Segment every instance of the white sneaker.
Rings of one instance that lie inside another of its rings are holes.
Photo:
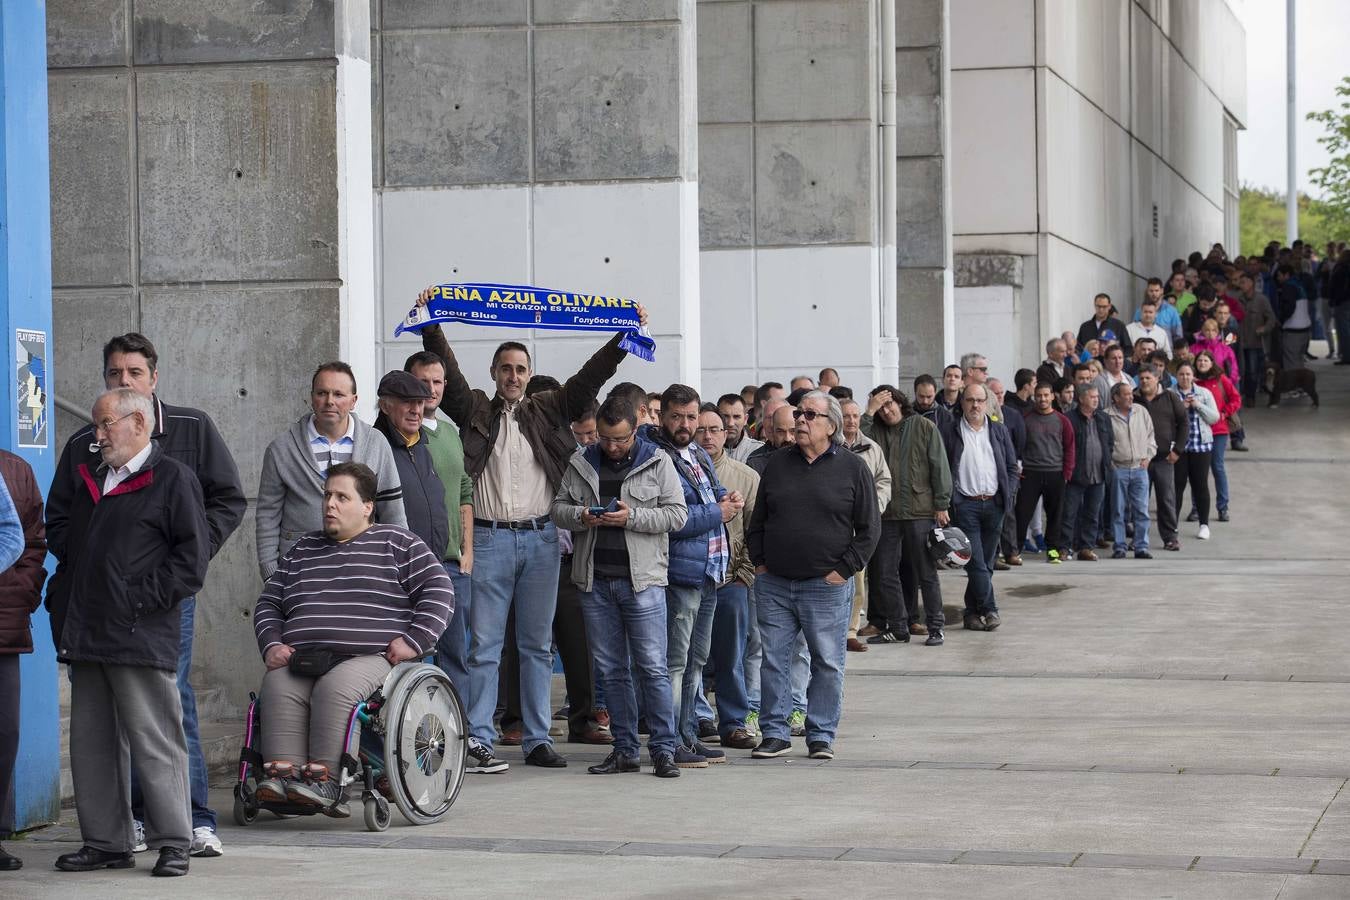
[[[146,841],[143,821],[138,819],[133,819],[134,831],[132,853],[139,853],[147,851],[148,847]]]
[[[1197,534],[1198,539],[1203,540],[1210,540],[1210,530],[1208,525],[1201,524]]]
[[[219,857],[223,855],[223,846],[215,831],[206,826],[194,827],[190,850],[190,855],[196,857]]]

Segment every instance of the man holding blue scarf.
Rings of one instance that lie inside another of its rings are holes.
[[[532,371],[529,349],[517,342],[504,342],[495,352],[490,370],[495,386],[494,397],[470,388],[439,324],[420,324],[423,347],[445,361],[445,388],[440,407],[461,430],[466,470],[474,480],[473,603],[469,619],[468,690],[466,701],[470,731],[468,772],[481,773],[505,772],[509,764],[493,756],[499,663],[508,614],[514,604],[520,668],[525,763],[548,768],[566,767],[566,760],[554,750],[549,736],[552,659],[551,645],[560,561],[558,533],[548,514],[576,441],[569,427],[595,400],[600,387],[613,376],[626,354],[621,345],[630,332],[617,333],[563,387],[524,397]],[[438,285],[420,292],[414,314],[425,312],[429,302],[444,295]],[[646,326],[646,311],[637,305],[639,325]]]

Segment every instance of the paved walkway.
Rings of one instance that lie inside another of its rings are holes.
[[[732,763],[667,781],[644,776],[594,778],[583,769],[603,754],[594,748],[562,746],[574,764],[563,772],[526,769],[511,751],[512,770],[501,776],[471,776],[448,821],[421,829],[397,823],[385,834],[367,834],[358,821],[266,821],[245,830],[224,823],[225,858],[195,861],[189,885],[155,883],[145,871],[61,876],[50,862],[79,838],[72,821],[13,845],[29,864],[19,877],[0,877],[0,896],[69,896],[77,887],[103,897],[145,897],[191,890],[206,897],[449,894],[466,889],[493,895],[716,897],[744,895],[968,898],[1132,897],[1350,898],[1350,628],[1344,544],[1350,372],[1319,363],[1324,406],[1314,413],[1305,400],[1247,413],[1251,454],[1230,454],[1233,523],[1213,525],[1214,540],[1203,544],[1186,525],[1181,554],[1159,553],[1157,560],[1047,565],[1031,556],[1023,569],[997,576],[1005,625],[994,635],[953,630],[941,649],[915,643],[850,654],[845,713],[834,762],[792,758],[757,763],[736,752]],[[943,576],[949,606],[960,598],[961,576]]]

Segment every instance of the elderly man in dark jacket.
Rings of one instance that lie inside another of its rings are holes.
[[[1110,481],[1113,434],[1111,425],[1101,407],[1098,387],[1093,381],[1075,386],[1076,406],[1066,415],[1073,429],[1076,463],[1072,476],[1066,487],[1063,522],[1058,544],[1062,556],[1067,559],[1071,552],[1078,561],[1094,561],[1098,558],[1093,547],[1100,527],[1099,516],[1105,492]]]
[[[0,717],[0,839],[8,837],[13,829],[13,775],[19,740],[20,669],[19,654],[33,652],[29,616],[41,601],[41,588],[46,575],[43,565],[46,552],[42,514],[42,499],[31,469],[19,456],[0,450],[0,567],[0,707],[10,712]],[[22,862],[0,848],[0,872],[21,869]]]
[[[144,798],[147,845],[160,851],[153,875],[186,875],[192,834],[188,797],[188,763],[176,675],[180,648],[180,601],[201,590],[212,544],[200,484],[190,468],[168,457],[150,435],[155,421],[151,399],[128,387],[102,394],[93,408],[94,432],[103,460],[97,468],[80,463],[75,486],[66,485],[71,501],[60,527],[49,526],[49,546],[58,563],[47,596],[58,659],[71,665],[71,732],[81,737],[71,745],[71,767],[84,847],[57,858],[57,868],[68,871],[134,867],[129,750],[137,760]]]
[[[1177,392],[1165,389],[1160,382],[1165,370],[1157,366],[1144,366],[1138,375],[1139,387],[1135,394],[1135,402],[1146,408],[1152,417],[1158,451],[1149,466],[1149,476],[1157,503],[1157,522],[1165,550],[1180,551],[1174,466],[1184,452],[1189,438],[1189,419],[1186,405]]]

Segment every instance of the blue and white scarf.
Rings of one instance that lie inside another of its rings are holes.
[[[438,284],[425,307],[415,306],[395,329],[395,337],[407,331],[417,332],[429,323],[460,322],[469,324],[568,331],[623,332],[620,348],[649,362],[654,361],[655,343],[645,327],[641,326],[636,301],[618,297],[557,291],[527,286],[482,283]]]

